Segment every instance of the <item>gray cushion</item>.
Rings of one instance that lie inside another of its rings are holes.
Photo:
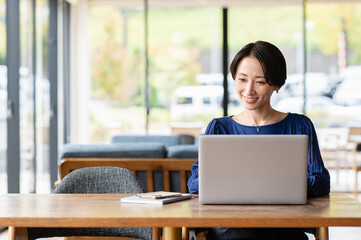
[[[134,143],[141,142],[146,143],[144,142],[151,143],[160,143],[167,147],[171,146],[176,145],[182,144],[182,138],[184,142],[185,141],[190,141],[186,139],[186,137],[181,138],[183,137],[180,135],[120,135],[118,136],[113,136],[111,139],[111,143]]]
[[[162,158],[166,157],[166,150],[163,144],[157,143],[143,143],[140,142],[136,143],[129,143],[107,144],[92,144],[88,145],[78,144],[67,144],[63,146],[59,155],[59,159],[68,158],[79,158],[83,157],[94,158]]]
[[[167,148],[167,158],[198,158],[198,146],[196,145],[178,145],[176,146],[171,146]]]
[[[185,134],[180,134],[181,142],[181,144],[194,144],[195,142],[195,137],[191,135]]]

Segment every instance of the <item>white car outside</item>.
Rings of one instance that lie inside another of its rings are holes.
[[[303,111],[303,107],[304,101],[303,97],[288,97],[290,98],[285,98],[281,100],[274,106],[276,110],[282,111],[283,112],[287,112],[302,113]],[[324,110],[328,110],[332,109],[334,105],[332,99],[322,96],[316,96],[314,97],[308,97],[306,101],[306,112],[309,111]]]
[[[353,77],[344,79],[341,84],[337,88],[333,97],[334,102],[339,105],[346,106],[360,106],[361,104],[361,75],[359,78]]]
[[[171,105],[171,119],[178,119],[182,117],[193,115],[199,115],[206,114],[215,115],[216,112],[222,110],[223,86],[213,86],[185,86],[177,88],[173,93]]]
[[[306,94],[309,96],[324,96],[328,94],[331,90],[330,84],[330,80],[327,74],[319,72],[309,72],[307,73],[306,74]],[[301,73],[294,73],[288,75],[285,86],[282,87],[287,90],[291,96],[297,97],[299,96],[303,96],[303,74]]]

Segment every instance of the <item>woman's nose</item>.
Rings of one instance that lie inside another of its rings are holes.
[[[250,84],[247,84],[245,91],[247,95],[250,95],[254,93],[255,92],[254,89],[254,85],[252,83],[248,83]]]

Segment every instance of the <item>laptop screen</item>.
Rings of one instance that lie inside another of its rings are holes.
[[[202,135],[199,140],[199,199],[201,203],[210,204],[304,204],[307,200],[307,171],[308,139],[308,135]]]

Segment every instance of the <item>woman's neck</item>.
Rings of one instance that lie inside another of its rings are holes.
[[[284,118],[286,114],[284,113],[278,112],[271,107],[269,108],[261,111],[253,110],[247,110],[247,109],[237,115],[233,117],[234,120],[244,125],[253,126],[260,126],[272,124],[277,122]]]

